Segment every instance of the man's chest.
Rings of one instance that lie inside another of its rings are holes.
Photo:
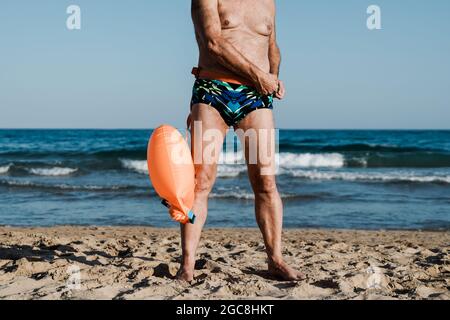
[[[223,30],[241,29],[244,28],[252,32],[266,36],[270,35],[273,29],[274,17],[274,9],[273,0],[219,0],[219,13]]]

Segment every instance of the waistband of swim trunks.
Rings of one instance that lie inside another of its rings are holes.
[[[222,73],[214,71],[206,70],[199,67],[194,67],[191,73],[198,79],[218,80],[220,81],[237,84],[243,85],[250,86],[252,85],[250,81],[242,77],[233,75],[229,75]]]

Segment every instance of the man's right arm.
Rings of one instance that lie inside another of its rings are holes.
[[[277,91],[278,84],[278,80],[276,76],[265,72],[251,62],[243,55],[227,40],[222,35],[222,31],[218,7],[218,0],[192,0],[192,16],[197,34],[204,47],[208,49],[209,53],[215,57],[220,64],[235,73],[252,81],[255,85],[260,93],[266,95],[271,94]]]

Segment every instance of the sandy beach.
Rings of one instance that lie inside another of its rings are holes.
[[[264,249],[259,231],[250,229],[209,229],[204,232],[196,266],[196,279],[192,284],[183,283],[173,279],[178,267],[180,252],[180,241],[177,229],[161,229],[142,227],[84,227],[18,228],[0,227],[0,299],[450,299],[450,232],[390,231],[290,230],[284,232],[285,256],[290,263],[307,274],[308,280],[301,282],[283,282],[270,278],[265,271],[266,266]]]

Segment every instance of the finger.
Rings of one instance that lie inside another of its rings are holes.
[[[274,93],[273,96],[278,99],[280,99],[280,92],[278,91]]]

